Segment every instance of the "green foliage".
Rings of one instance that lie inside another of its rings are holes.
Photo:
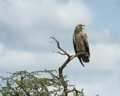
[[[42,71],[38,71],[30,72],[24,71],[20,71],[13,73],[9,73],[10,75],[10,77],[0,77],[3,83],[4,81],[6,85],[0,84],[1,88],[0,87],[0,92],[2,95],[3,96],[65,96],[63,89],[64,91],[63,86],[60,79],[59,78],[55,78],[55,76],[51,75],[53,71],[54,72],[56,71],[54,70],[46,70]],[[74,95],[73,96],[84,96],[82,95],[75,95],[75,92],[74,94],[73,91],[69,91],[69,93],[72,92]],[[70,80],[65,80],[65,83],[68,83],[69,81]],[[72,85],[68,85],[69,88],[69,86],[72,87],[70,86],[74,87]],[[66,79],[66,76],[64,76],[64,79]],[[49,74],[49,75],[47,74],[48,72]]]

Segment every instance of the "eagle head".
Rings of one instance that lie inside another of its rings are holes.
[[[75,31],[83,31],[81,30],[85,28],[82,28],[86,26],[85,25],[79,24],[75,27]]]

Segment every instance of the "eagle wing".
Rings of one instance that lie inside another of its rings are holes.
[[[90,57],[89,45],[87,35],[84,33],[82,37],[83,37],[84,45],[85,46],[85,50],[88,54]]]
[[[84,33],[82,36],[83,41],[84,43],[85,51],[87,54],[87,56],[83,56],[82,59],[84,62],[89,62],[90,53],[89,48],[88,39],[86,34]]]
[[[77,53],[75,41],[74,36],[73,37],[73,42],[75,53]]]
[[[74,48],[76,55],[78,53],[76,49],[75,39],[73,35],[73,42]],[[83,67],[85,67],[82,61],[80,56],[78,56],[78,58]]]

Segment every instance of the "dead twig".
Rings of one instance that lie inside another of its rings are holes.
[[[58,40],[57,40],[53,37],[50,38],[54,40],[55,40],[57,44],[58,49],[59,49],[65,54],[68,56],[70,56],[66,51],[61,48]]]
[[[58,51],[59,52],[52,51],[55,53],[57,53],[61,55],[67,55],[63,53],[62,53]]]
[[[59,77],[63,86],[64,90],[65,96],[68,96],[68,92],[69,94],[67,87],[68,85],[65,81],[63,77],[64,77],[63,74],[63,70],[71,60],[78,56],[87,54],[82,52],[81,52],[74,55],[71,55],[66,52],[66,51],[61,48],[58,40],[53,37],[50,38],[56,41],[54,42],[58,43],[57,44],[58,49],[64,53],[59,52],[59,51],[55,53],[57,53],[62,55],[66,55],[68,57],[66,61],[63,63],[61,67],[59,67]],[[71,90],[76,92],[76,94],[81,92],[79,91],[74,88],[72,89],[74,90]]]
[[[83,89],[80,91],[75,88],[75,87],[71,90],[67,91],[67,93],[74,92],[76,93],[76,96],[78,95],[78,93],[84,94],[83,93]]]

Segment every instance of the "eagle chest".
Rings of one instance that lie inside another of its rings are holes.
[[[83,38],[83,34],[81,33],[77,33],[79,34],[75,34],[74,38],[74,42],[76,47],[76,51],[78,52],[83,51],[81,52],[85,52],[85,47]]]

